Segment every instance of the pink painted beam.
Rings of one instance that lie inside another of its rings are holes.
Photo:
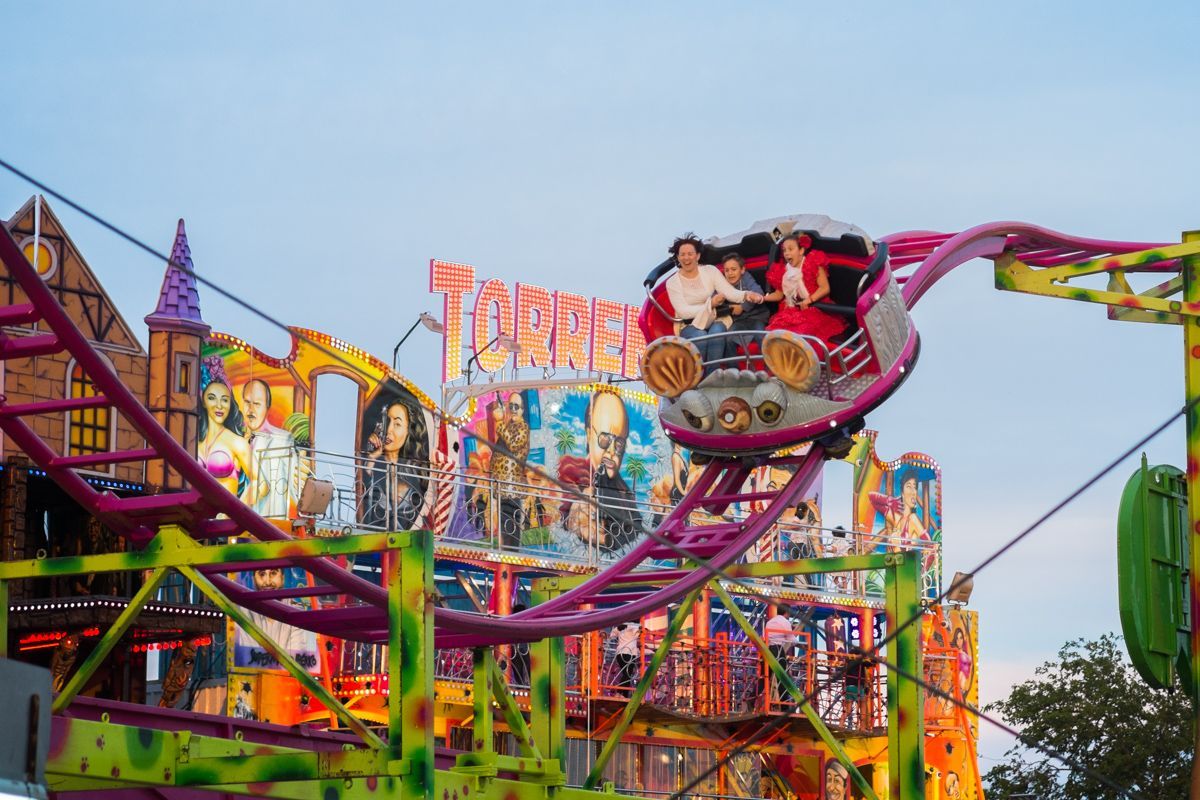
[[[51,466],[72,469],[153,459],[159,457],[154,449],[137,449],[139,450],[119,451],[86,454],[74,456],[63,456],[57,457],[51,461]]]

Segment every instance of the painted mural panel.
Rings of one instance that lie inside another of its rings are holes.
[[[200,385],[202,413],[199,420],[197,454],[209,473],[233,493],[264,516],[286,516],[289,511],[289,495],[294,503],[295,491],[289,491],[291,482],[299,477],[287,474],[291,448],[309,445],[310,422],[306,415],[296,412],[297,385],[294,376],[286,370],[273,367],[246,351],[226,344],[210,342],[203,347]]]
[[[450,533],[451,537],[494,541],[500,545],[582,557],[592,551],[614,556],[628,549],[641,535],[644,526],[652,526],[685,487],[690,471],[686,452],[674,451],[657,423],[657,407],[646,394],[589,386],[498,391],[480,396],[473,418],[460,431],[460,461],[470,484],[460,497]],[[596,506],[575,498],[564,486],[596,500]]]
[[[408,530],[427,520],[432,503],[430,465],[432,417],[413,394],[394,380],[388,379],[378,385],[366,400],[359,428],[362,433],[360,452],[363,457],[361,476],[360,523],[366,527],[384,530]]]
[[[892,461],[883,461],[875,454],[875,432],[868,432],[861,437],[862,443],[854,455],[856,462],[854,481],[854,526],[860,537],[862,552],[886,552],[918,547],[922,553],[922,592],[925,597],[935,598],[941,590],[940,546],[942,538],[941,499],[941,471],[933,457],[912,451]],[[882,595],[884,589],[882,572],[866,573],[866,589],[869,594]]]
[[[346,527],[401,530],[432,525],[431,458],[434,427],[431,401],[375,357],[324,334],[296,329],[289,354],[282,358],[270,357],[238,338],[216,333],[203,346],[200,387],[202,415],[199,426],[198,458],[214,478],[266,518],[298,518],[297,504],[304,482],[311,477],[335,483],[335,501],[319,519],[320,527],[336,530]],[[347,424],[355,430],[358,453],[330,457],[311,449],[316,378],[325,373],[341,374],[359,386],[357,401],[345,410]],[[315,634],[253,613],[254,621],[305,668],[314,673],[324,672],[322,649]],[[230,667],[235,670],[272,672],[282,669],[271,654],[240,629],[231,625]],[[233,577],[244,585],[259,590],[285,589],[308,585],[304,570],[275,568],[242,573]],[[307,609],[310,599],[284,599],[285,603]],[[231,684],[231,697],[236,697],[238,686]]]

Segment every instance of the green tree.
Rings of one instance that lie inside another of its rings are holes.
[[[571,452],[575,449],[577,442],[576,436],[571,428],[563,426],[559,428],[555,431],[556,449],[561,456]]]
[[[633,482],[632,490],[636,492],[637,484],[639,480],[643,480],[648,476],[649,472],[645,459],[642,456],[630,455],[625,458],[626,469]]]
[[[1152,689],[1144,683],[1126,658],[1120,637],[1109,633],[1094,641],[1076,640],[1064,644],[1056,662],[1047,662],[1035,670],[1035,678],[1013,687],[1008,698],[986,706],[1033,741],[1049,747],[1073,762],[1153,800],[1182,800],[1187,797],[1191,762],[1191,703],[1184,692]],[[1124,795],[1083,772],[1019,742],[1005,754],[1005,760],[985,774],[989,800],[1031,796],[1043,800],[1106,800]]]

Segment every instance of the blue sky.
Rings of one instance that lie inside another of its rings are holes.
[[[0,154],[165,251],[179,216],[186,218],[197,269],[285,320],[329,332],[385,356],[419,311],[441,309],[426,289],[430,257],[474,263],[481,274],[636,303],[642,277],[677,233],[723,234],[785,212],[825,212],[879,235],[912,228],[955,230],[993,219],[1020,219],[1087,236],[1170,241],[1200,223],[1193,187],[1197,184],[1195,6],[1187,4],[1043,3],[757,4],[665,3],[387,4],[24,4],[6,9],[5,112]],[[943,464],[946,570],[970,567],[1182,403],[1181,337],[1177,329],[1107,322],[1101,307],[995,292],[988,263],[971,263],[935,287],[914,311],[924,350],[912,380],[871,419],[883,458],[922,449]],[[1069,639],[1117,629],[1113,517],[1131,462],[978,578],[973,606],[982,613],[984,695],[994,699]],[[58,205],[69,231],[134,326],[153,304],[163,267]],[[210,323],[280,352],[284,336],[209,292],[201,297]],[[406,343],[401,369],[432,391],[439,376],[438,349],[427,339]],[[1183,429],[1178,424],[1150,448],[1152,460],[1182,463]],[[0,212],[7,216],[31,194],[29,186],[0,175]],[[982,755],[998,757],[1005,741],[989,735]]]

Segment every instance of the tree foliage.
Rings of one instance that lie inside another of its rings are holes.
[[[1045,663],[1035,671],[1035,678],[1013,687],[1008,699],[987,706],[1031,741],[1044,744],[1067,758],[1067,765],[1019,741],[1005,755],[1005,759],[985,775],[989,800],[1016,797],[1034,797],[1042,800],[1102,800],[1123,797],[1122,792],[1097,780],[1079,767],[1084,767],[1122,787],[1154,800],[1182,800],[1187,797],[1193,747],[1190,700],[1184,692],[1153,689],[1146,685],[1126,658],[1120,637],[1110,633],[1094,641],[1077,640],[1066,643],[1058,653],[1058,661]]]

